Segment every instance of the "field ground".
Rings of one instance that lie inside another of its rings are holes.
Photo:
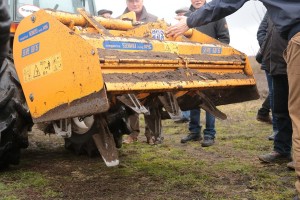
[[[164,144],[152,146],[145,144],[145,137],[141,134],[139,141],[133,144],[123,146],[119,151],[121,164],[114,168],[107,168],[100,158],[89,158],[85,156],[76,156],[65,150],[63,144],[63,140],[54,135],[46,136],[35,128],[30,136],[30,147],[23,151],[21,163],[0,174],[0,199],[12,200],[17,199],[128,199],[209,199],[265,200],[270,199],[278,200],[291,199],[295,192],[294,187],[295,173],[286,169],[286,163],[267,165],[260,163],[256,155],[272,151],[272,142],[267,140],[267,136],[271,133],[271,126],[255,120],[257,110],[264,99],[221,107],[219,108],[228,115],[228,119],[224,121],[216,120],[217,132],[216,144],[208,148],[201,147],[199,141],[181,145],[180,140],[187,132],[187,124],[176,124],[169,120],[164,121]],[[264,75],[258,69],[254,69],[262,96],[267,95]]]

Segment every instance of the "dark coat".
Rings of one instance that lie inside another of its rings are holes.
[[[223,19],[204,25],[196,27],[195,28],[199,31],[224,43],[228,44],[230,43],[230,39],[229,32],[226,20],[224,17]],[[190,14],[196,10],[191,4],[190,11],[185,14],[185,16],[190,17],[188,16],[192,15]]]
[[[269,41],[266,41],[268,30],[268,25],[269,17],[267,11],[264,17],[259,26],[257,33],[257,38],[260,48],[256,56],[256,58],[257,62],[261,63],[261,69],[263,70],[267,70],[267,72],[269,68],[267,68],[265,63],[263,61],[265,58],[266,54],[265,50],[266,51],[270,49],[265,48],[268,42]]]
[[[279,32],[276,28],[272,21],[269,18],[268,23],[268,32],[266,38],[267,43],[265,44],[264,57],[263,59],[266,65],[266,67],[269,72],[272,76],[279,75],[286,75],[287,73],[287,64],[284,59],[283,57],[283,53],[286,48],[287,48],[288,42],[286,39],[283,39]]]
[[[299,4],[299,0],[258,0],[262,2],[267,9],[270,17],[275,24],[276,28],[285,39],[291,39],[296,33],[300,32],[300,25]],[[192,14],[187,20],[187,24],[189,28],[200,26],[225,17],[235,12],[245,4],[248,0],[213,0],[202,7]]]
[[[144,22],[153,22],[157,21],[158,17],[147,12],[146,8],[143,6],[142,13],[142,14],[139,21]],[[129,12],[130,12],[128,9],[127,7],[123,13],[124,14],[128,13]]]
[[[0,0],[0,62],[1,62],[0,64],[2,64],[2,60],[7,57],[9,49],[9,43],[10,25],[10,17],[7,8],[6,1],[4,0]]]
[[[269,17],[267,11],[264,17],[259,26],[257,33],[257,38],[260,48],[265,40],[267,33],[268,25],[268,21]]]

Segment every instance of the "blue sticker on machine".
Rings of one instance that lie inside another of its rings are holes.
[[[104,41],[103,44],[104,48],[109,49],[114,49],[131,50],[152,50],[153,48],[152,44],[148,43],[134,42],[116,41]]]
[[[203,46],[201,52],[203,54],[221,54],[222,52],[222,48],[220,47],[215,47]]]
[[[30,46],[23,49],[22,50],[22,57],[25,57],[34,53],[38,52],[40,49],[40,43],[36,43],[36,44]]]
[[[40,25],[28,31],[21,34],[18,38],[19,42],[22,42],[33,37],[42,33],[48,30],[50,26],[48,22],[45,23]]]
[[[165,35],[163,30],[159,29],[152,29],[151,32],[153,40],[154,39],[161,40],[161,41],[165,40]]]

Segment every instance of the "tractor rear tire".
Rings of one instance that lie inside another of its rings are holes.
[[[5,59],[0,67],[0,134],[0,169],[6,168],[10,165],[16,165],[20,163],[20,158],[21,148],[28,148],[28,132],[31,128],[33,124],[25,99],[18,77],[16,73],[14,65],[12,61],[13,60]]]

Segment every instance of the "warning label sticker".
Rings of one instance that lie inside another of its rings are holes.
[[[61,54],[57,54],[52,56],[38,62],[31,65],[27,66],[23,69],[23,72],[24,82],[29,82],[49,75],[62,70],[63,69],[62,67]]]

